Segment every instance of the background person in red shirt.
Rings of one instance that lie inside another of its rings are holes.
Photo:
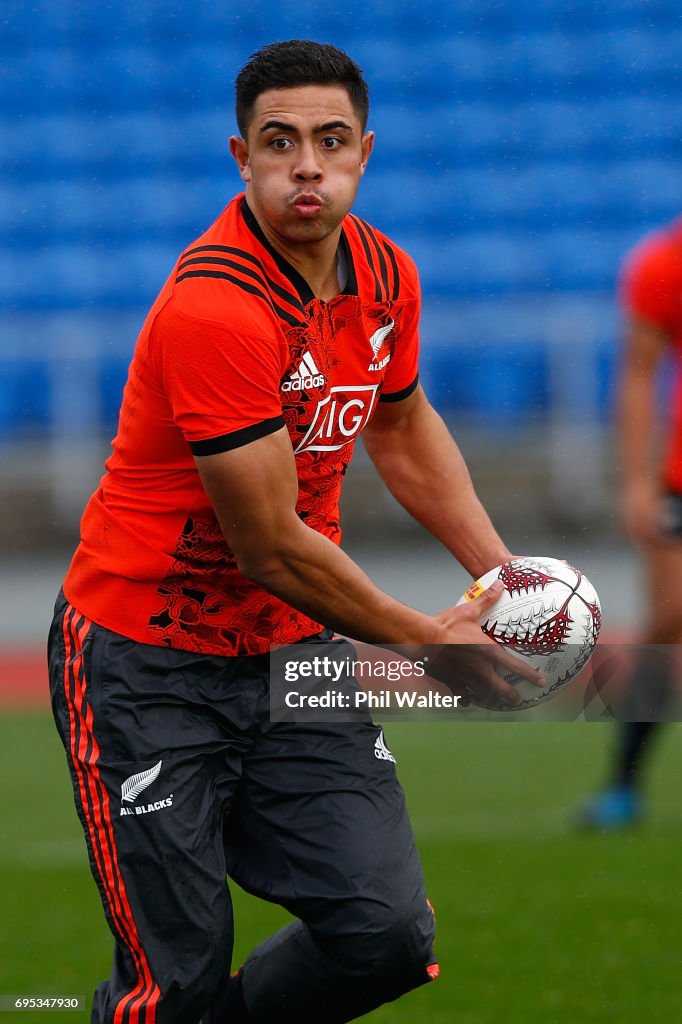
[[[611,784],[583,808],[580,821],[589,828],[617,828],[636,822],[642,811],[642,770],[646,751],[668,706],[675,683],[671,661],[662,650],[647,649],[647,645],[681,644],[682,638],[682,218],[643,240],[625,260],[620,295],[625,315],[624,349],[618,387],[617,433],[620,463],[620,512],[625,533],[640,552],[646,579],[647,603],[637,659],[624,711],[630,720],[619,726]],[[672,371],[669,390],[669,412],[664,429],[663,451],[657,439],[660,425],[661,366],[669,365]]]

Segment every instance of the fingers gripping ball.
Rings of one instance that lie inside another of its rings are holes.
[[[480,621],[483,631],[492,639],[519,657],[526,659],[546,677],[547,685],[541,691],[514,674],[505,672],[505,679],[517,688],[525,702],[515,709],[534,706],[555,696],[574,679],[589,661],[597,641],[601,625],[601,607],[595,588],[581,571],[555,558],[541,556],[516,558],[491,570],[469,587],[458,603],[472,601],[499,578],[505,587],[499,599],[484,611]]]

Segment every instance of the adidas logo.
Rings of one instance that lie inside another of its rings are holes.
[[[282,383],[281,388],[282,392],[296,392],[314,388],[320,387],[326,382],[326,378],[319,370],[310,352],[306,351],[301,358],[298,368],[292,372],[288,380]]]
[[[383,730],[382,730],[376,740],[374,747],[374,753],[376,758],[382,760],[389,761],[396,764],[396,760],[386,745],[384,739]]]

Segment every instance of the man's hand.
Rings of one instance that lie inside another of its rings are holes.
[[[429,675],[447,684],[450,689],[463,697],[462,703],[471,703],[490,709],[512,706],[522,703],[522,698],[514,687],[505,681],[504,672],[522,676],[541,689],[546,685],[545,678],[527,663],[490,639],[482,630],[479,621],[487,609],[495,604],[503,590],[503,585],[498,579],[473,601],[440,612],[434,617],[447,631],[446,644],[438,654],[429,656]]]

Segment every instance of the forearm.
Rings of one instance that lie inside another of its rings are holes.
[[[661,359],[669,340],[667,334],[655,324],[633,318],[625,325],[625,342],[617,392],[617,440],[621,481],[625,492],[658,485],[655,455],[658,414],[657,374]]]
[[[655,475],[654,450],[654,439],[656,424],[655,391],[654,381],[651,377],[626,369],[622,376],[618,406],[617,431],[621,481],[625,488],[635,486],[640,483],[651,481]]]
[[[500,596],[494,585],[470,603],[430,616],[408,607],[381,591],[351,559],[326,537],[309,528],[296,513],[298,483],[288,432],[283,428],[250,443],[221,453],[196,458],[198,470],[227,542],[243,575],[316,621],[352,638],[390,647],[410,645],[409,657],[423,657],[431,645],[439,646],[439,677],[450,687],[462,687],[492,698],[515,702],[516,691],[501,678],[495,667],[507,654],[481,631],[480,616]],[[457,644],[456,656],[448,649]]]
[[[475,578],[511,557],[511,553],[499,536],[476,494],[468,469],[455,442],[441,418],[425,401],[403,422],[397,423],[392,429],[364,435],[366,447],[382,478],[393,495],[414,518],[439,540]]]
[[[374,643],[438,643],[441,631],[435,619],[404,605],[382,592],[351,559],[326,537],[307,526],[296,512],[298,485],[290,439],[283,428],[246,446],[197,459],[197,465],[202,482],[215,510],[222,531],[242,574],[288,604],[338,632]]]
[[[441,629],[432,617],[402,604],[379,589],[359,567],[329,539],[306,526],[295,516],[282,533],[283,541],[239,564],[244,574],[287,603],[339,633],[371,643],[410,644],[435,644],[441,642]]]
[[[280,548],[278,555],[263,562],[255,578],[270,591],[319,621],[354,639],[393,649],[412,660],[428,659],[431,676],[468,703],[470,698],[486,706],[495,707],[500,700],[513,704],[521,700],[516,690],[503,679],[504,670],[519,672],[518,659],[497,645],[481,631],[480,620],[500,596],[502,584],[498,581],[472,601],[430,617],[403,605],[376,588],[362,570],[329,540],[301,523],[298,529],[290,529],[287,544]],[[528,666],[521,669],[522,674],[540,688],[546,684],[537,671]]]

